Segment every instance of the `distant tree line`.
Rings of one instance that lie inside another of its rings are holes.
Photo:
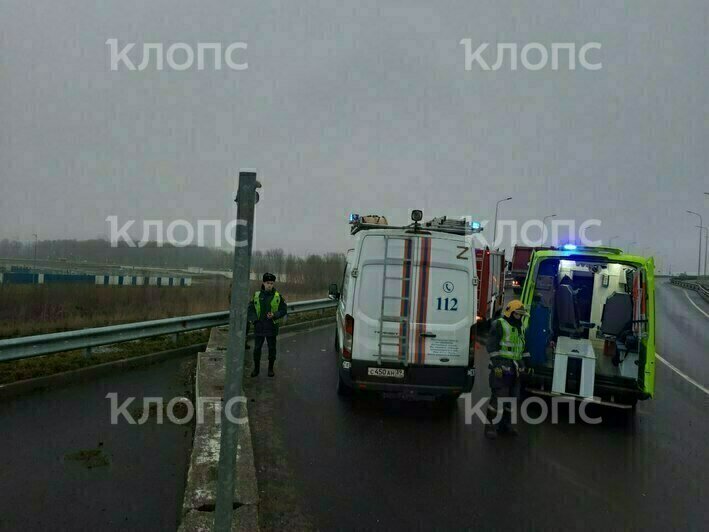
[[[299,284],[314,287],[322,287],[326,288],[328,283],[341,281],[345,263],[345,254],[337,253],[327,253],[323,255],[309,255],[302,257],[291,254],[286,255],[282,249],[271,249],[264,251],[256,251],[252,253],[251,270],[259,274],[267,271],[276,274],[285,274],[288,284]]]
[[[206,270],[230,270],[233,264],[233,252],[215,248],[193,246],[177,247],[168,244],[158,247],[155,242],[149,242],[143,247],[132,247],[121,241],[116,247],[112,247],[109,241],[101,239],[91,240],[41,240],[37,242],[37,260],[66,260],[70,262],[86,262],[90,264],[104,264],[143,267],[156,267],[184,269],[188,267],[200,267]],[[316,287],[326,286],[330,282],[338,282],[342,275],[345,259],[343,254],[337,253],[301,256],[286,253],[281,249],[270,249],[263,251],[257,250],[252,253],[251,270],[259,274],[267,271],[275,274],[285,275],[289,284],[293,283]],[[33,260],[35,251],[35,243],[14,241],[3,239],[0,243],[0,257]]]
[[[208,269],[226,269],[230,267],[232,254],[221,249],[194,246],[176,247],[168,244],[158,247],[156,242],[149,242],[143,247],[131,247],[125,242],[118,242],[117,247],[112,247],[109,241],[102,239],[90,240],[41,240],[37,242],[37,260],[66,260],[70,262],[80,262],[85,261],[90,263],[115,264],[144,267],[186,268],[190,266],[196,266]],[[0,257],[30,259],[34,258],[35,242],[20,242],[0,239]]]

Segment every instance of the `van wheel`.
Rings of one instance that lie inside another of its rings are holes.
[[[338,371],[338,377],[337,392],[338,396],[343,397],[351,397],[353,394],[353,389],[346,384],[342,379]]]

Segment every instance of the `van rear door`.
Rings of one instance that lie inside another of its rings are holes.
[[[470,330],[477,307],[474,266],[474,252],[462,237],[417,235],[390,236],[386,246],[389,259],[386,269],[387,281],[384,280],[385,237],[381,235],[368,235],[363,238],[358,264],[358,280],[353,308],[355,322],[352,354],[353,359],[379,361],[381,338],[381,363],[389,363],[443,366],[467,366]],[[380,321],[382,309],[386,321]]]
[[[654,268],[654,259],[650,256],[638,271],[633,282],[633,291],[636,297],[633,319],[642,321],[634,326],[642,335],[638,365],[638,380],[644,392],[651,397],[654,395],[655,381],[655,291]]]

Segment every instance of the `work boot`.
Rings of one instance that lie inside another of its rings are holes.
[[[268,374],[269,377],[273,377],[275,376],[274,367],[274,363],[273,361],[269,361]]]
[[[259,375],[260,371],[260,357],[258,357],[254,356],[254,365],[253,369],[251,373],[251,377],[256,377]]]
[[[260,372],[260,368],[257,366],[255,366],[252,371],[250,375],[252,377],[256,377],[258,376]]]

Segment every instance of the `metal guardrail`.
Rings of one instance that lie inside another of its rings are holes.
[[[80,349],[89,349],[94,347],[164,335],[182,333],[229,324],[229,311],[218,312],[102,327],[0,340],[0,362],[27,358]],[[288,313],[293,314],[334,308],[338,302],[328,299],[312,300],[288,303]]]
[[[673,277],[670,282],[674,285],[678,286],[698,292],[706,301],[709,301],[709,290],[705,286],[698,282],[681,279]]]
[[[706,301],[709,301],[709,289],[702,285],[698,285],[698,291]]]

